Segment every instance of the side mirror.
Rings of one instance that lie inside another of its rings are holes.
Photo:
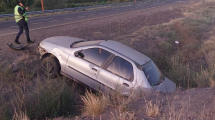
[[[84,54],[79,51],[77,53],[76,51],[74,55],[76,56],[74,57],[84,58]]]

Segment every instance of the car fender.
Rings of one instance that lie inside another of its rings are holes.
[[[51,54],[57,58],[59,62],[61,67],[61,71],[64,71],[65,69],[68,58],[71,52],[71,49],[69,49],[53,44],[49,43],[47,44],[46,42],[44,46],[42,46],[42,50],[43,48],[46,52],[47,53]]]

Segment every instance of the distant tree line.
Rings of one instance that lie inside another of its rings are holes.
[[[99,4],[111,3],[118,2],[133,1],[131,0],[42,0],[44,1],[44,5],[45,9],[56,9],[68,7],[72,7],[85,6]],[[19,0],[0,0],[0,13],[12,13],[13,11],[13,9],[17,4]],[[41,0],[23,0],[25,1],[27,6],[29,6],[31,11],[40,10],[41,10]]]

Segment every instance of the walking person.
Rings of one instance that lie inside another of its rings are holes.
[[[23,29],[25,30],[27,41],[27,43],[34,43],[34,42],[30,40],[29,32],[28,23],[27,24],[28,20],[26,13],[26,10],[28,10],[28,7],[24,8],[25,4],[25,2],[21,1],[19,1],[18,4],[14,9],[15,20],[18,25],[19,29],[19,33],[17,35],[15,39],[15,43],[18,44],[22,44],[19,42],[19,38],[22,33],[23,33]]]

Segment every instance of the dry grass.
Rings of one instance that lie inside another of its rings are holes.
[[[14,116],[12,120],[30,120],[27,115],[26,112],[23,112],[17,113],[16,110]]]
[[[134,116],[134,112],[127,112],[129,111],[124,112],[120,110],[116,111],[118,110],[115,110],[115,113],[111,112],[112,118],[111,116],[111,120],[136,120],[136,118]]]
[[[81,96],[81,100],[83,101],[84,105],[84,109],[87,114],[91,116],[98,115],[103,112],[105,108],[106,108],[109,101],[109,99],[102,94],[102,96],[97,96],[90,91],[86,91],[86,92],[85,96]]]
[[[184,112],[185,114],[185,107],[190,104],[190,99],[187,101],[182,101],[181,104],[181,108],[179,109],[176,108],[175,101],[177,97],[178,96],[174,96],[173,100],[171,102],[170,97],[169,99],[167,95],[168,110],[168,115],[163,118],[166,120],[178,120],[185,119],[184,116],[185,118],[184,114],[185,116]],[[189,113],[187,113],[187,116],[189,116]]]
[[[152,101],[150,101],[146,103],[146,108],[145,106],[147,116],[152,117],[156,117],[159,113],[159,106],[157,104],[153,104]]]
[[[203,87],[207,86],[210,87],[208,86],[213,87],[214,87],[214,83],[215,79],[214,77],[215,73],[215,66],[213,65],[212,64],[209,68],[205,69],[203,69],[202,67],[200,72],[196,74],[196,76],[195,80],[198,85],[198,87]]]

